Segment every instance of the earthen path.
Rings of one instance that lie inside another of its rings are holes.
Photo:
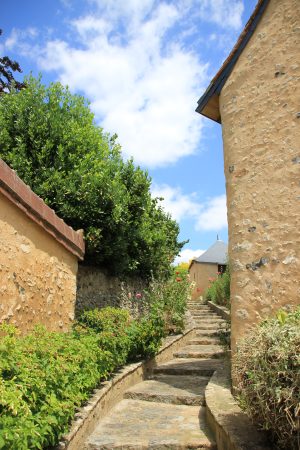
[[[205,387],[214,371],[222,364],[223,350],[220,346],[217,335],[221,327],[225,326],[225,322],[206,305],[200,305],[195,302],[189,302],[188,306],[196,327],[196,337],[190,340],[187,345],[174,354],[173,359],[155,368],[151,378],[136,385],[126,392],[122,401],[102,420],[98,424],[94,431],[85,442],[84,450],[100,450],[121,449],[125,450],[200,449],[218,450],[205,419]]]

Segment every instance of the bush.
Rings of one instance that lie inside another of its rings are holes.
[[[98,340],[102,349],[112,352],[114,362],[116,366],[122,365],[128,360],[136,360],[153,356],[158,350],[165,335],[164,330],[165,328],[163,319],[147,313],[146,317],[143,317],[138,320],[134,320],[130,319],[129,312],[118,308],[107,307],[102,309],[96,309],[84,312],[78,319],[80,326],[88,327],[98,334]]]
[[[220,273],[216,279],[210,279],[210,285],[207,289],[204,296],[207,301],[211,301],[219,305],[225,306],[230,309],[230,269],[228,264],[226,270],[222,275]]]
[[[184,327],[184,319],[187,306],[187,301],[191,294],[191,286],[188,275],[181,275],[177,272],[174,272],[172,276],[165,280],[158,281],[153,279],[149,284],[147,288],[141,292],[136,300],[141,303],[139,310],[145,311],[146,316],[155,321],[163,320],[165,336],[171,333],[179,333],[183,331]],[[123,295],[128,298],[128,293],[123,292]]]
[[[84,229],[86,246],[85,263],[99,265],[111,274],[145,278],[166,276],[171,272],[170,263],[179,252],[184,244],[178,241],[179,228],[177,223],[158,206],[158,200],[151,197],[151,180],[147,172],[135,166],[132,160],[123,161],[116,135],[111,136],[96,125],[87,101],[79,95],[72,95],[68,89],[59,83],[52,83],[48,87],[43,85],[40,79],[29,77],[26,81],[26,88],[18,92],[14,89],[7,95],[0,95],[0,156],[22,179],[38,195],[69,225],[76,229]]]
[[[256,326],[243,342],[239,345],[233,368],[233,372],[238,384],[239,400],[242,407],[263,428],[270,431],[279,448],[287,450],[298,450],[300,439],[300,307],[293,313],[279,312],[276,318],[267,320]]]
[[[80,325],[92,330],[97,333],[99,345],[102,349],[111,353],[115,367],[121,366],[126,363],[130,349],[130,345],[131,343],[127,333],[127,329],[130,322],[129,312],[119,308],[108,307],[101,309],[97,309],[86,311],[79,317],[78,322]]]
[[[144,318],[140,320],[133,320],[127,330],[127,334],[129,338],[130,342],[130,347],[128,355],[128,360],[134,361],[139,359],[151,357],[156,354],[160,347],[162,342],[162,339],[165,335],[163,318],[153,318]]]
[[[71,333],[48,332],[42,327],[38,327],[31,333],[24,337],[18,336],[16,329],[7,325],[1,327],[0,332],[5,335],[0,338],[0,449],[11,450],[41,449],[57,444],[61,436],[68,431],[69,425],[78,407],[89,398],[91,392],[99,383],[101,379],[105,379],[118,367],[128,361],[151,357],[158,351],[165,333],[163,318],[150,315],[139,320],[131,320],[127,311],[109,307],[101,310],[88,311],[82,314]]]
[[[98,384],[100,379],[106,378],[114,368],[112,355],[100,348],[97,336],[93,333],[61,333],[47,332],[44,328],[40,327],[25,337],[18,337],[11,327],[5,328],[6,333],[0,342],[0,449],[9,450],[41,449],[57,443],[59,439],[67,430],[77,408],[88,399],[90,393]]]

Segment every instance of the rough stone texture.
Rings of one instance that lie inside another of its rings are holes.
[[[164,364],[159,365],[157,368],[154,368],[154,374],[180,375],[190,375],[207,376],[211,376],[216,369],[222,365],[222,362],[216,359],[210,359],[182,358],[171,360]]]
[[[206,408],[206,418],[216,438],[217,446],[218,450],[271,450],[271,446],[269,446],[269,436],[263,432],[256,429],[246,414],[240,409],[231,393],[230,370],[229,365],[225,364],[222,368],[216,371],[208,383],[205,390]]]
[[[15,204],[0,193],[0,322],[8,322],[17,326],[22,332],[26,332],[38,323],[43,323],[49,330],[67,331],[74,317],[76,289],[77,257],[70,252],[40,226],[29,217]]]
[[[219,345],[213,345],[195,344],[193,345],[191,344],[184,347],[174,354],[175,357],[180,358],[217,358],[222,357],[224,356],[224,352],[223,348]]]
[[[225,306],[221,306],[214,303],[210,301],[208,301],[208,304],[212,310],[224,319],[228,321],[231,321],[230,312]]]
[[[83,448],[83,443],[95,428],[96,424],[107,415],[112,408],[120,401],[121,401],[126,390],[148,377],[152,377],[153,369],[171,358],[174,352],[178,350],[182,345],[186,345],[187,342],[194,337],[194,333],[193,329],[187,329],[183,335],[171,336],[165,339],[163,344],[157,355],[150,360],[128,365],[116,373],[112,379],[103,383],[91,398],[86,406],[82,407],[76,415],[69,433],[65,435],[55,450],[77,450]]]
[[[190,280],[195,283],[195,287],[192,293],[192,298],[195,299],[204,294],[205,290],[209,287],[209,278],[216,278],[218,270],[218,264],[206,263],[198,263],[194,261],[189,270]]]
[[[220,96],[220,108],[223,132],[229,232],[229,255],[232,265],[231,300],[232,332],[232,350],[235,351],[237,343],[252,325],[283,307],[290,308],[300,303],[299,273],[300,269],[300,193],[298,160],[300,156],[300,120],[298,116],[300,100],[300,63],[299,59],[300,37],[300,0],[270,0],[268,5],[257,27],[224,86]]]
[[[204,390],[210,378],[198,376],[158,375],[153,379],[145,381],[134,386],[125,393],[125,398],[172,404],[199,405],[204,405]]]
[[[154,450],[173,449],[181,450],[188,449],[217,449],[207,425],[205,423],[205,408],[197,406],[173,405],[171,408],[168,404],[131,400],[123,400],[116,407],[98,426],[83,448],[85,450],[124,449],[138,449],[142,450],[150,449]]]
[[[77,281],[76,313],[80,313],[84,309],[102,308],[107,306],[120,307],[129,310],[132,316],[137,317],[142,313],[141,304],[135,296],[135,294],[141,291],[145,288],[145,283],[138,279],[134,280],[121,281],[118,277],[108,276],[100,269],[96,267],[79,264],[78,270]]]

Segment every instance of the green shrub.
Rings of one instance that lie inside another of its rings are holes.
[[[151,357],[156,354],[160,347],[162,342],[162,338],[165,336],[163,319],[157,318],[151,317],[153,318],[144,318],[140,320],[134,320],[130,325],[127,330],[127,334],[130,340],[130,348],[128,356],[128,359],[132,361],[143,358],[147,358]]]
[[[300,307],[293,313],[278,312],[277,318],[266,320],[252,330],[245,340],[239,345],[233,368],[234,376],[238,384],[239,398],[242,408],[263,428],[270,431],[279,448],[287,450],[298,450],[300,438]]]
[[[138,320],[131,320],[127,311],[110,307],[100,310],[85,311],[70,333],[47,332],[43,327],[38,327],[31,333],[24,337],[18,336],[16,330],[10,326],[1,326],[0,333],[4,335],[0,337],[0,450],[21,450],[46,448],[57,444],[61,436],[66,433],[77,409],[89,398],[91,392],[99,383],[101,379],[105,379],[118,367],[127,361],[153,356],[158,350],[167,330],[170,330],[170,325],[165,323],[165,317],[172,318],[172,325],[180,323],[185,308],[183,303],[185,288],[173,279],[161,288],[162,297],[151,305],[145,317]],[[179,294],[179,305],[171,307],[171,301],[167,295]],[[172,315],[166,315],[164,311],[172,311]],[[177,283],[176,288],[168,283]],[[155,292],[159,291],[158,284]]]
[[[112,274],[145,278],[167,276],[171,270],[170,262],[179,252],[184,244],[178,242],[179,226],[158,204],[158,200],[151,197],[151,180],[147,172],[135,166],[132,160],[123,161],[116,135],[111,136],[96,124],[87,100],[81,96],[72,94],[68,88],[58,83],[52,83],[48,86],[43,85],[40,78],[28,77],[26,81],[26,88],[18,92],[13,88],[9,95],[0,95],[0,156],[22,179],[38,195],[69,225],[76,229],[84,229],[86,246],[85,263],[98,265]]]
[[[217,278],[213,279],[209,279],[210,285],[205,292],[204,296],[207,301],[211,301],[219,305],[225,306],[230,309],[230,269],[228,264],[226,270],[222,275],[219,274]]]
[[[142,303],[142,307],[141,310],[146,311],[149,316],[156,320],[163,320],[165,332],[165,336],[171,333],[179,333],[183,331],[184,327],[184,319],[187,306],[187,301],[191,294],[191,284],[188,275],[181,275],[178,273],[174,272],[172,276],[165,280],[153,280],[149,283],[148,287],[139,294],[140,298],[136,300]],[[123,295],[128,296],[128,294]]]
[[[127,331],[130,321],[129,312],[119,308],[107,307],[102,309],[97,309],[86,311],[79,317],[78,322],[81,326],[84,326],[94,331],[98,336],[98,342],[101,348],[111,353],[115,367],[121,366],[126,363],[129,351],[130,351],[130,339],[128,338]]]
[[[78,320],[79,323],[88,327],[92,329],[97,333],[104,332],[110,332],[118,334],[123,332],[128,325],[130,321],[130,316],[128,311],[123,309],[111,307],[106,307],[102,309],[98,309],[88,310],[82,313]]]
[[[69,424],[74,416],[77,407],[87,400],[93,388],[114,369],[112,355],[99,347],[97,336],[93,333],[61,333],[47,332],[43,327],[38,327],[30,334],[25,337],[19,337],[9,329],[6,335],[0,338],[0,449],[9,450],[41,449],[57,443],[59,439],[68,429]]]

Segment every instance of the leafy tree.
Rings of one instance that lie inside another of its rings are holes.
[[[121,275],[138,275],[146,278],[152,276],[159,277],[170,273],[170,264],[183,246],[178,240],[179,227],[157,204],[157,200],[152,200],[150,192],[151,180],[146,172],[135,166],[132,160],[124,162],[121,156],[121,149],[116,140],[116,135],[111,136],[96,125],[88,103],[83,97],[73,94],[59,83],[53,83],[48,87],[44,86],[39,79],[29,77],[26,81],[26,89],[19,92],[13,87],[10,95],[0,96],[0,155],[37,194],[62,218],[75,229],[84,228],[87,247],[86,254],[86,262],[96,264],[105,268],[111,273]]]
[[[0,93],[5,92],[10,92],[12,85],[18,90],[22,89],[25,85],[24,83],[16,81],[12,72],[16,71],[21,73],[22,71],[19,64],[15,61],[11,60],[8,56],[3,56],[5,57],[0,57]],[[2,35],[2,31],[0,28],[0,36]]]

